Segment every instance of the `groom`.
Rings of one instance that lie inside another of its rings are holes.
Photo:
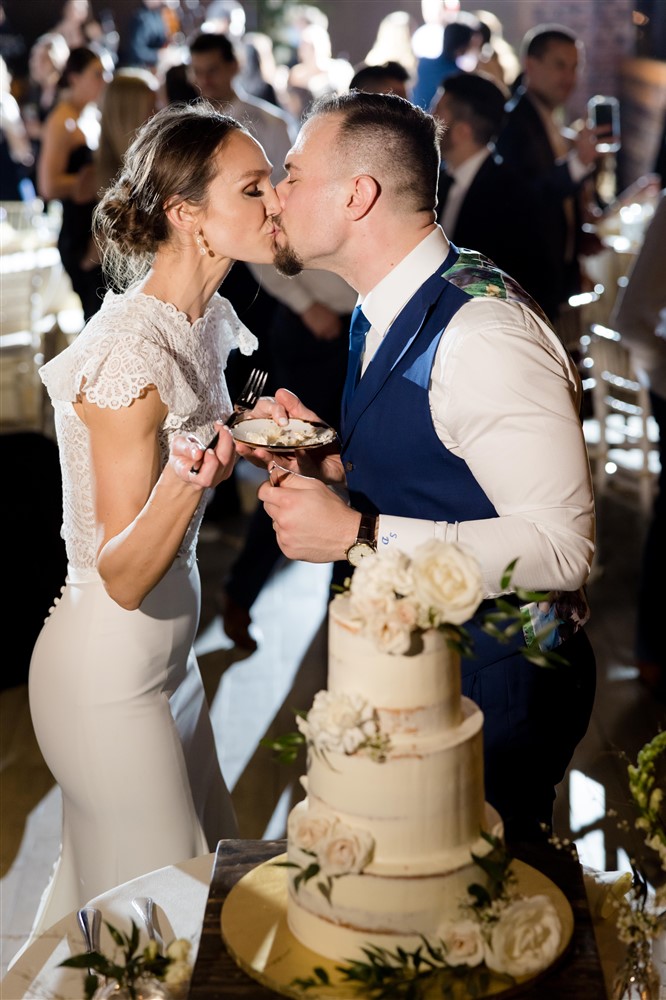
[[[277,220],[275,264],[282,273],[295,276],[302,268],[327,269],[342,277],[360,293],[352,325],[347,389],[343,403],[340,456],[327,456],[316,468],[301,466],[313,479],[287,475],[261,486],[259,493],[286,556],[320,563],[348,558],[352,564],[374,549],[396,547],[408,551],[431,537],[465,544],[481,563],[487,598],[499,595],[504,568],[517,557],[513,586],[553,593],[550,605],[529,608],[537,628],[540,613],[555,613],[559,623],[555,641],[569,665],[555,670],[534,667],[517,652],[524,638],[502,646],[468,623],[476,644],[474,657],[463,661],[463,692],[479,704],[484,713],[486,798],[501,812],[510,838],[538,838],[542,824],[550,825],[555,790],[588,723],[594,694],[595,660],[582,627],[587,615],[581,595],[593,554],[593,502],[586,449],[579,418],[580,386],[574,367],[539,308],[511,278],[475,252],[455,248],[434,221],[441,126],[429,115],[397,96],[355,93],[323,99],[314,106],[286,160],[287,178],[277,187],[282,209]],[[261,404],[276,418],[313,416],[292,393],[279,389],[275,403]]]

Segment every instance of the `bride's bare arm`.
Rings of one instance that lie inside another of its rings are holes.
[[[98,535],[97,567],[109,595],[122,607],[133,611],[164,575],[172,564],[205,487],[220,481],[233,468],[234,450],[230,435],[223,434],[215,454],[206,455],[206,473],[193,478],[184,470],[181,458],[170,461],[161,472],[157,432],[167,411],[155,388],[151,387],[129,406],[115,410],[99,407],[82,398],[76,408],[89,429],[95,493],[94,497]],[[201,450],[193,440],[190,460],[201,459]]]

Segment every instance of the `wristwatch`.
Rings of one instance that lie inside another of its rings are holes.
[[[355,567],[359,565],[363,558],[376,553],[376,535],[377,515],[364,514],[362,515],[357,537],[355,541],[346,552],[346,557],[349,563]]]

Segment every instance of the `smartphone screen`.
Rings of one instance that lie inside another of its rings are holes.
[[[601,152],[614,152],[620,149],[619,135],[620,131],[619,122],[619,104],[616,98],[595,96],[588,103],[588,122],[591,127],[604,129],[597,142],[597,150]]]

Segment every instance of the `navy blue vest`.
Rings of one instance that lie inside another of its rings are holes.
[[[480,254],[452,246],[444,263],[426,280],[396,318],[368,366],[342,418],[342,456],[353,508],[365,512],[450,522],[494,518],[498,514],[464,460],[451,453],[436,436],[429,405],[429,381],[439,341],[458,310],[474,296],[519,300],[541,315],[541,310],[516,282]]]

